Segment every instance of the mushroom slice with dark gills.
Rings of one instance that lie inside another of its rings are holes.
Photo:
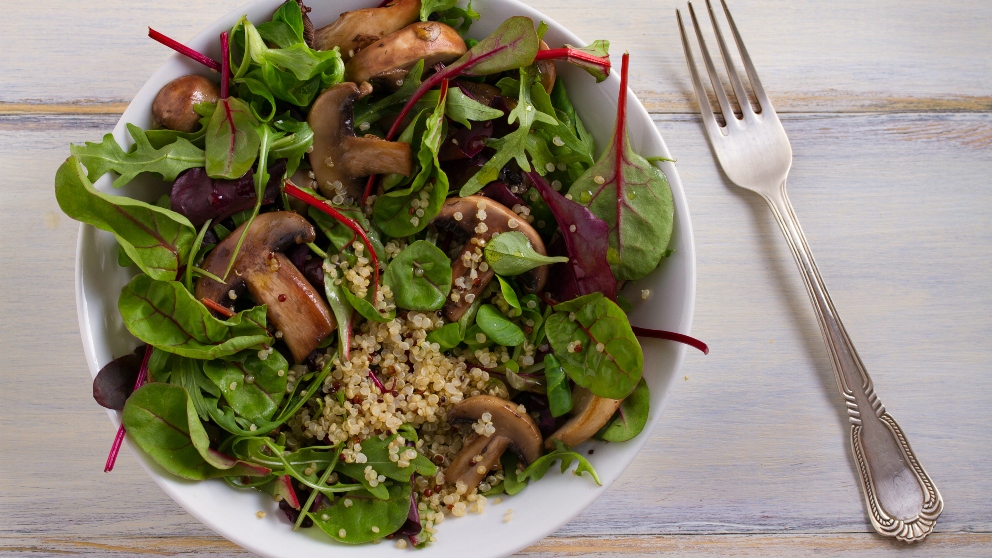
[[[332,23],[314,31],[313,49],[322,50],[329,50],[335,47],[339,47],[342,59],[346,62],[357,52],[378,40],[414,22],[419,18],[421,6],[420,0],[395,0],[381,7],[361,9],[343,13]]]
[[[415,23],[393,33],[358,52],[345,66],[345,79],[359,83],[374,80],[382,81],[393,87],[399,86],[409,69],[420,60],[424,60],[424,68],[428,69],[439,63],[447,64],[456,60],[466,53],[467,47],[464,41],[455,29],[443,23],[428,21]]]
[[[455,484],[460,481],[470,490],[478,485],[498,462],[501,455],[508,449],[516,452],[525,466],[540,458],[543,439],[539,429],[528,413],[519,405],[501,398],[489,395],[477,395],[469,398],[457,404],[448,414],[449,422],[482,421],[486,423],[481,432],[474,432],[465,439],[461,451],[452,461],[445,474],[447,483]]]
[[[314,133],[311,151],[308,156],[318,187],[323,195],[338,205],[359,199],[364,185],[361,177],[377,174],[397,174],[408,176],[412,173],[412,154],[410,145],[402,142],[385,141],[374,136],[356,137],[353,128],[353,105],[355,100],[370,90],[366,83],[364,91],[352,82],[345,82],[326,89],[316,100],[306,120]]]
[[[305,219],[296,213],[282,211],[261,214],[252,222],[229,275],[223,284],[206,277],[199,278],[194,295],[199,299],[208,299],[221,304],[229,303],[247,288],[256,303],[267,305],[267,318],[281,334],[296,363],[302,362],[335,328],[335,322],[326,304],[303,275],[282,252],[289,247],[315,241],[315,228]],[[205,259],[203,267],[212,274],[223,277],[238,241],[248,223],[245,223],[224,239]]]
[[[440,213],[433,222],[436,228],[458,233],[463,237],[469,237],[459,256],[452,260],[452,292],[454,296],[448,300],[444,308],[446,318],[452,322],[457,322],[491,281],[495,273],[483,259],[485,244],[496,234],[511,231],[519,231],[526,236],[537,253],[546,255],[545,245],[539,233],[524,219],[502,204],[483,196],[467,196],[462,198],[451,198],[445,201]],[[539,266],[516,277],[525,292],[536,293],[542,291],[548,276],[548,266]]]

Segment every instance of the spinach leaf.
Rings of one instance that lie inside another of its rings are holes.
[[[509,231],[500,234],[487,243],[485,250],[485,257],[491,269],[499,275],[506,276],[518,275],[540,266],[570,261],[567,257],[550,257],[540,254],[535,251],[526,235],[518,231]]]
[[[546,164],[550,162],[549,157],[539,150],[544,142],[531,135],[531,127],[536,122],[543,122],[553,126],[559,124],[555,118],[536,109],[531,98],[531,89],[536,77],[536,66],[531,65],[520,69],[519,95],[517,105],[509,114],[508,123],[518,122],[518,128],[505,136],[487,141],[487,146],[496,149],[496,153],[462,186],[459,195],[463,197],[474,194],[491,182],[497,179],[501,170],[511,159],[515,159],[520,168],[526,172],[532,169],[526,155],[534,156],[538,174],[547,173]]]
[[[571,411],[573,406],[573,401],[567,377],[558,360],[553,354],[547,354],[544,359],[546,383],[546,391],[549,403],[550,411],[553,417],[560,417],[565,415]]]
[[[599,293],[594,293],[554,306],[554,313],[546,319],[546,332],[555,355],[571,379],[578,385],[601,397],[621,400],[632,392],[641,378],[643,365],[643,354],[624,312],[614,303]]]
[[[144,172],[157,173],[166,181],[173,181],[183,170],[204,165],[204,151],[195,146],[186,139],[179,137],[173,142],[157,149],[152,146],[143,130],[136,125],[128,123],[126,127],[135,143],[126,153],[115,140],[112,134],[106,134],[101,143],[87,142],[83,145],[71,145],[70,152],[87,168],[89,181],[95,181],[109,171],[114,171],[119,175],[113,184],[116,189],[129,182],[137,175]]]
[[[170,210],[122,196],[113,196],[97,191],[84,174],[84,169],[77,157],[73,154],[57,170],[55,181],[55,194],[60,207],[68,216],[114,234],[122,250],[148,276],[160,280],[175,280],[179,266],[185,264],[196,233],[188,219]]]
[[[656,268],[667,250],[673,228],[674,202],[667,178],[661,171],[630,148],[626,122],[626,103],[628,55],[624,54],[616,123],[611,142],[599,160],[574,182],[569,191],[573,199],[586,206],[609,226],[609,245],[608,260],[617,281],[635,280],[645,276]]]
[[[270,419],[277,410],[286,393],[288,363],[280,353],[274,352],[264,360],[259,359],[255,351],[246,351],[227,359],[217,359],[205,362],[203,366],[203,372],[217,387],[230,407],[240,416],[253,422]]]
[[[146,275],[137,275],[123,289],[118,303],[118,307],[126,327],[136,337],[160,349],[183,356],[201,359],[212,359],[232,355],[243,350],[272,342],[266,329],[266,309],[264,305],[243,311],[226,320],[217,319],[180,283],[172,281],[158,281]]]
[[[428,333],[426,340],[432,343],[438,343],[441,351],[446,351],[452,349],[462,342],[463,337],[459,323],[449,323]]]
[[[157,383],[149,383],[134,392],[125,405],[122,421],[132,440],[151,458],[170,473],[187,479],[202,480],[226,476],[265,476],[271,473],[269,469],[252,465],[229,457],[209,448],[209,439],[194,409],[186,390],[179,386]]]
[[[335,500],[330,507],[308,514],[315,524],[329,536],[340,542],[351,544],[361,544],[382,538],[398,530],[406,521],[409,511],[412,492],[412,485],[408,483],[398,483],[388,488],[388,499],[380,499],[364,490],[351,493]]]
[[[476,324],[488,338],[500,345],[508,347],[514,347],[522,344],[526,338],[521,328],[507,318],[493,304],[483,304],[479,309],[476,319]]]
[[[390,460],[389,455],[389,445],[400,435],[394,434],[381,439],[377,436],[373,436],[361,442],[361,453],[366,456],[366,461],[362,463],[339,463],[338,470],[344,474],[357,480],[363,479],[366,466],[371,466],[377,473],[395,481],[408,483],[412,474],[416,474],[429,477],[437,474],[437,468],[429,459],[418,452],[415,458],[409,461],[409,466],[401,468],[398,463]],[[398,445],[400,454],[414,448],[405,445],[405,440],[401,437],[394,445]]]
[[[474,323],[468,327],[465,333],[463,341],[472,351],[491,346],[493,344],[493,340],[487,335],[483,331],[477,323]]]
[[[390,262],[384,274],[384,282],[392,287],[395,302],[398,307],[411,310],[428,311],[439,310],[444,304],[450,291],[452,279],[451,261],[442,250],[433,244],[424,240],[418,240],[408,246]]]
[[[560,473],[565,473],[573,462],[577,461],[578,465],[573,474],[579,476],[583,473],[588,473],[598,485],[602,484],[595,470],[586,458],[564,446],[561,442],[556,440],[557,449],[539,458],[529,465],[517,478],[521,481],[532,479],[536,481],[542,478],[556,461],[561,461]]]
[[[609,442],[623,442],[632,439],[641,433],[647,422],[650,408],[650,393],[644,378],[641,378],[633,392],[623,400],[620,407],[612,419],[597,433],[596,437]]]
[[[205,169],[210,178],[238,179],[252,168],[259,153],[260,139],[257,130],[258,122],[247,105],[236,97],[217,100],[217,107],[210,120],[207,128],[205,156],[206,156]]]

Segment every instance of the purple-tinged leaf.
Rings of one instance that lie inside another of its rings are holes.
[[[218,99],[216,108],[208,124],[205,139],[206,173],[213,178],[237,179],[250,170],[259,154],[260,139],[256,128],[258,124],[249,107],[238,98]]]
[[[697,349],[705,354],[709,354],[709,349],[706,343],[687,335],[669,331],[652,329],[632,326],[634,334],[641,337],[646,337],[658,339],[669,340],[685,344]]]
[[[508,208],[512,208],[518,205],[523,206],[528,206],[527,202],[516,194],[513,193],[508,185],[500,181],[495,181],[490,183],[482,189],[481,194],[498,202]]]
[[[609,58],[609,41],[603,40],[598,40],[585,47],[574,47],[567,44],[562,48],[539,51],[535,60],[562,60],[573,64],[581,68],[596,78],[597,82],[602,82],[609,76],[611,65]]]
[[[136,388],[136,382],[140,371],[147,345],[141,345],[131,353],[113,360],[102,368],[93,381],[93,396],[97,403],[108,409],[122,410],[127,399]]]
[[[231,180],[210,178],[204,168],[194,168],[182,172],[173,184],[170,198],[172,210],[188,218],[195,228],[199,228],[209,219],[218,222],[239,212],[253,208],[256,202],[256,194],[254,184],[254,173],[251,169],[239,178]],[[262,201],[263,205],[274,203],[280,191],[281,178],[285,172],[286,160],[279,160],[269,168],[269,177]]]
[[[616,300],[617,282],[612,273],[607,260],[608,238],[609,226],[583,206],[566,198],[556,191],[537,172],[528,172],[527,176],[549,207],[560,227],[559,231],[566,247],[567,254],[570,260],[567,264],[561,264],[570,276],[565,283],[574,282],[575,296],[559,299],[560,303],[579,296],[599,292],[611,300]]]

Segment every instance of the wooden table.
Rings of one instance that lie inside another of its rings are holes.
[[[675,157],[688,197],[698,253],[698,289],[694,335],[710,343],[711,355],[689,354],[668,399],[663,419],[639,457],[601,501],[524,555],[769,556],[985,556],[992,555],[992,320],[992,3],[982,0],[935,3],[927,0],[733,1],[732,8],[767,90],[776,103],[795,152],[789,190],[827,283],[887,408],[896,416],[946,500],[935,534],[922,544],[907,546],[872,535],[851,465],[847,421],[816,324],[789,252],[770,214],[758,198],[734,187],[721,175],[705,141],[678,39],[672,0],[655,1],[535,0],[531,3],[587,40],[609,38],[615,54],[632,53],[632,87],[648,107]],[[5,1],[0,9],[0,250],[8,260],[0,267],[0,333],[0,555],[244,555],[238,548],[216,536],[163,495],[125,451],[111,476],[101,470],[114,430],[93,400],[78,335],[73,289],[73,261],[78,225],[61,214],[53,197],[53,176],[72,142],[95,141],[112,128],[132,94],[171,53],[145,37],[146,24],[184,40],[242,0],[145,2],[53,0],[43,3]]]

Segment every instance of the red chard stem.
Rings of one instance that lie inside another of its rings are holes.
[[[160,33],[149,27],[148,32],[149,37],[172,49],[205,66],[219,72],[222,70],[222,64],[209,57],[182,44]]]
[[[225,99],[229,97],[229,83],[230,79],[229,56],[229,46],[228,31],[223,31],[220,36],[220,40],[222,55],[221,83],[220,96]]]
[[[683,334],[662,330],[657,330],[635,326],[631,326],[633,332],[636,336],[667,340],[673,341],[685,344],[700,350],[704,355],[709,353],[708,346],[702,341]]]
[[[119,427],[106,462],[104,472],[112,472],[123,441],[126,431],[123,421]],[[148,367],[150,357],[153,351],[153,345],[147,344],[145,351],[136,381],[133,389],[136,390],[144,384],[147,377]]]

